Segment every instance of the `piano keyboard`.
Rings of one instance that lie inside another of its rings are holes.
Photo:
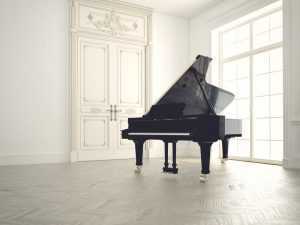
[[[140,136],[144,135],[159,136],[171,136],[169,135],[176,136],[190,136],[190,133],[145,133],[147,132],[139,133],[135,132],[131,132],[127,134],[130,135],[142,135]]]

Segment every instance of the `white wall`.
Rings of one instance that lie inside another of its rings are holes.
[[[181,75],[187,68],[190,62],[189,57],[189,21],[186,19],[157,13],[153,13],[152,22],[152,30],[153,34],[152,39],[152,69],[152,91],[152,104],[154,104]],[[152,147],[151,145],[150,157],[155,157],[163,154],[163,147],[162,142],[154,141]],[[179,155],[184,154],[184,150],[178,151]],[[177,146],[180,148],[182,143]]]
[[[284,48],[285,80],[285,90],[286,94],[285,99],[285,113],[286,117],[285,122],[285,137],[286,141],[285,146],[284,163],[285,167],[290,168],[300,168],[299,160],[300,160],[300,113],[300,103],[299,99],[300,93],[300,66],[299,62],[300,56],[300,47],[299,43],[300,37],[300,0],[283,0],[284,24]]]
[[[189,21],[186,19],[162,14],[158,13],[153,13],[152,22],[152,30],[153,34],[152,39],[152,94],[153,92],[152,99],[153,103],[158,100],[161,96],[182,74],[186,70],[189,63]]]
[[[284,11],[283,15],[284,19],[284,52],[285,74],[286,79],[285,88],[285,135],[285,143],[284,166],[288,168],[300,168],[300,147],[300,103],[299,99],[300,93],[300,64],[298,63],[300,56],[300,47],[299,43],[300,37],[300,0],[283,0],[283,7]],[[190,58],[193,58],[196,52],[211,55],[211,30],[230,22],[257,9],[259,9],[277,0],[257,0],[249,1],[241,0],[231,1],[231,5],[225,2],[212,10],[209,11],[190,20]]]
[[[0,119],[0,164],[18,164],[64,162],[69,160],[70,143],[69,102],[68,51],[69,36],[68,29],[68,0],[1,0],[0,5],[0,27],[1,31],[0,40],[0,98],[1,102]],[[153,76],[152,80],[153,88],[151,97],[154,103],[163,93],[185,70],[189,62],[189,20],[157,13],[153,14],[153,45],[152,68]],[[161,148],[157,152],[162,153]]]
[[[0,0],[0,7],[0,100],[1,104],[0,115],[0,164],[18,164],[52,162],[59,162],[68,160],[69,143],[68,98],[68,79],[67,72],[68,64],[67,60],[68,50],[68,7],[67,0]]]
[[[190,60],[194,59],[196,55],[200,54],[202,55],[211,56],[211,44],[210,46],[211,41],[210,30],[205,20],[201,20],[203,19],[201,18],[190,19]]]

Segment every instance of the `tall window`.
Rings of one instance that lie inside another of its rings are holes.
[[[219,83],[223,88],[232,92],[235,94],[235,100],[227,107],[223,113],[228,117],[242,119],[243,125],[243,137],[230,140],[230,152],[232,157],[256,161],[282,161],[283,155],[283,75],[282,42],[282,12],[281,7],[265,12],[232,27],[218,31],[218,43],[219,47],[218,56]]]

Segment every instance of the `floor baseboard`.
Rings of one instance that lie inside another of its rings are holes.
[[[45,153],[41,154],[34,154],[18,155],[20,154],[12,155],[0,155],[0,165],[23,165],[38,164],[57,163],[64,163],[69,162],[69,154],[67,153]]]
[[[300,169],[299,159],[284,159],[283,162],[283,167],[287,169]]]

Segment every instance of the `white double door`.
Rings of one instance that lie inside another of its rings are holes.
[[[132,117],[141,116],[145,111],[145,47],[136,45],[127,44],[123,44],[116,42],[104,41],[80,37],[77,40],[77,76],[78,80],[77,85],[78,95],[77,109],[75,109],[77,124],[74,128],[76,133],[73,137],[78,161],[128,158],[134,157],[134,145],[129,141],[122,139],[120,130],[127,128],[128,123],[127,121],[128,117]]]

